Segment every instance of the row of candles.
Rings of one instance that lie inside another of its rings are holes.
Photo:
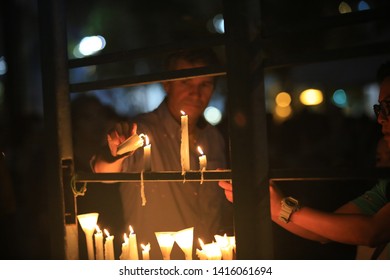
[[[88,254],[88,259],[105,260],[115,260],[114,249],[114,237],[104,228],[104,233],[106,237],[104,242],[103,233],[97,225],[99,213],[88,213],[77,216],[86,237]],[[174,232],[155,232],[156,237],[164,260],[170,260],[171,251],[175,241],[183,251],[186,260],[192,260],[193,244],[193,227]],[[232,260],[235,249],[235,240],[234,236],[227,236],[226,234],[223,236],[219,235],[215,235],[215,242],[206,244],[200,239],[198,239],[201,249],[196,249],[196,254],[200,260]],[[133,228],[129,225],[130,235],[124,234],[124,241],[122,244],[122,251],[120,256],[120,260],[139,260],[137,238]],[[149,253],[151,249],[150,243],[146,244],[140,244],[142,251],[142,260],[150,260]]]

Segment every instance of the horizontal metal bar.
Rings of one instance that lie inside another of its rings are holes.
[[[77,182],[130,182],[151,181],[159,182],[176,181],[180,182],[187,181],[227,181],[231,180],[232,171],[228,169],[224,170],[207,170],[203,172],[197,171],[188,171],[183,175],[178,171],[151,172],[135,173],[87,173],[81,172],[77,174],[74,181]],[[348,169],[339,168],[335,169],[274,169],[269,171],[269,179],[272,181],[296,181],[341,180],[365,180],[390,179],[390,168],[356,169]]]
[[[143,75],[118,78],[89,82],[70,84],[70,92],[84,92],[94,90],[108,89],[118,87],[134,86],[172,80],[185,79],[190,77],[211,76],[219,76],[226,75],[226,71],[224,67],[220,66],[208,67],[189,69],[171,71],[160,73],[149,74]]]
[[[348,169],[338,168],[336,169],[278,169],[270,170],[269,177],[271,181],[300,181],[339,180],[367,180],[386,179],[390,179],[390,168],[357,169]]]
[[[263,30],[264,32],[260,34],[263,38],[269,38],[284,37],[286,34],[291,35],[291,34],[304,33],[311,31],[319,32],[322,30],[328,30],[332,28],[337,28],[347,26],[351,26],[364,23],[369,23],[388,19],[388,6],[385,8],[381,8],[350,13],[324,17],[305,19],[301,21],[296,21],[280,26],[275,30],[270,32],[269,33],[267,29]]]
[[[264,59],[264,67],[267,68],[284,67],[300,65],[311,63],[322,62],[366,56],[370,56],[381,55],[390,53],[390,42],[386,41],[359,46],[355,46],[351,47],[326,50],[320,50],[311,52],[295,53],[291,53],[285,56],[281,56],[273,59]]]
[[[190,49],[200,47],[208,47],[220,45],[224,45],[224,35],[218,35],[218,36],[200,39],[189,41],[185,41],[177,43],[167,44],[139,49],[131,50],[99,55],[91,56],[83,58],[69,60],[68,65],[69,68],[76,68],[94,65],[97,65],[109,63],[116,63],[125,61],[141,57],[160,54],[178,50],[183,49]]]
[[[130,173],[77,173],[74,181],[77,182],[138,182],[144,181],[147,182],[149,181],[158,182],[183,182],[194,181],[198,182],[205,181],[203,182],[214,181],[227,181],[231,179],[231,170],[225,170],[207,171],[207,170],[202,172],[198,171],[187,171],[183,176],[181,172],[174,171],[156,172]]]

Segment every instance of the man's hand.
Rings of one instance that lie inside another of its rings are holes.
[[[114,128],[107,134],[107,142],[112,156],[115,157],[117,156],[118,146],[123,142],[133,135],[137,133],[137,126],[135,123],[131,124],[127,122],[120,122],[116,123]]]
[[[233,202],[233,187],[231,183],[227,181],[219,181],[219,186],[224,189],[225,195],[228,201]]]

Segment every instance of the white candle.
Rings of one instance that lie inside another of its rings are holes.
[[[175,232],[155,232],[156,237],[162,253],[163,259],[164,260],[170,260],[170,257],[171,251],[175,241],[174,236]]]
[[[188,121],[188,116],[184,113],[186,112],[181,111],[182,116],[181,117],[181,151],[180,149],[181,154],[181,158],[182,176],[186,171],[190,170],[190,166],[189,147],[189,142]]]
[[[137,260],[139,259],[138,254],[138,249],[137,244],[136,235],[134,232],[132,227],[130,225],[129,227],[130,231],[129,238],[129,256],[130,260]]]
[[[221,260],[222,258],[222,253],[218,245],[214,242],[207,244],[205,244],[204,250],[207,256],[207,259],[210,260]]]
[[[199,258],[201,260],[207,260],[207,256],[204,250],[203,251],[204,245],[204,241],[203,243],[202,239],[198,238],[198,241],[201,247],[201,250],[197,249],[196,250],[196,254]]]
[[[233,248],[233,252],[237,251],[236,250],[236,245],[235,236],[227,236],[228,241],[229,239],[229,243]]]
[[[86,237],[87,246],[88,254],[88,259],[93,261],[94,257],[93,234],[94,233],[99,214],[100,213],[90,213],[86,214],[76,215],[84,232]]]
[[[142,250],[143,248],[142,252],[143,260],[150,260],[149,252],[150,250],[150,243],[146,244],[148,245],[141,244]]]
[[[149,143],[149,139],[147,135],[143,136],[145,137],[144,156],[144,171],[150,171],[151,169],[151,144]]]
[[[217,244],[219,247],[221,251],[223,260],[232,260],[233,258],[233,245],[231,244],[230,243],[228,238],[226,234],[224,236],[216,235],[214,236]]]
[[[106,233],[106,238],[104,246],[105,254],[105,260],[113,260],[115,259],[113,243],[114,236],[110,235],[108,231],[105,228],[104,230],[105,235]]]
[[[196,249],[196,254],[200,260],[207,260],[207,257],[203,250]]]
[[[124,235],[124,242],[122,244],[122,251],[120,256],[120,260],[128,260],[129,258],[129,240],[125,232]]]
[[[225,246],[227,247],[220,247],[220,248],[222,255],[222,259],[225,260],[232,260],[233,258],[233,247],[230,245]]]
[[[96,259],[97,260],[102,260],[104,259],[103,246],[103,236],[102,232],[98,226],[96,226],[96,233],[94,234],[95,240]]]
[[[188,260],[192,260],[193,242],[193,236],[194,226],[190,228],[184,229],[179,231],[175,233],[174,238],[176,242],[185,254],[185,259]]]
[[[199,160],[199,164],[201,172],[202,171],[206,170],[207,166],[207,159],[206,155],[204,155],[203,151],[200,146],[197,147],[199,154],[200,152]]]
[[[201,246],[202,250],[197,251],[198,256],[203,259],[204,258],[206,258],[208,260],[221,260],[222,256],[221,250],[220,249],[218,245],[214,242],[208,244],[204,244],[202,240],[200,238],[198,239]]]

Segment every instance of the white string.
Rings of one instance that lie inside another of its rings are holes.
[[[144,170],[142,170],[140,175],[141,177],[141,196],[142,206],[145,206],[146,202],[146,199],[144,187],[144,180],[143,173],[144,175]]]

